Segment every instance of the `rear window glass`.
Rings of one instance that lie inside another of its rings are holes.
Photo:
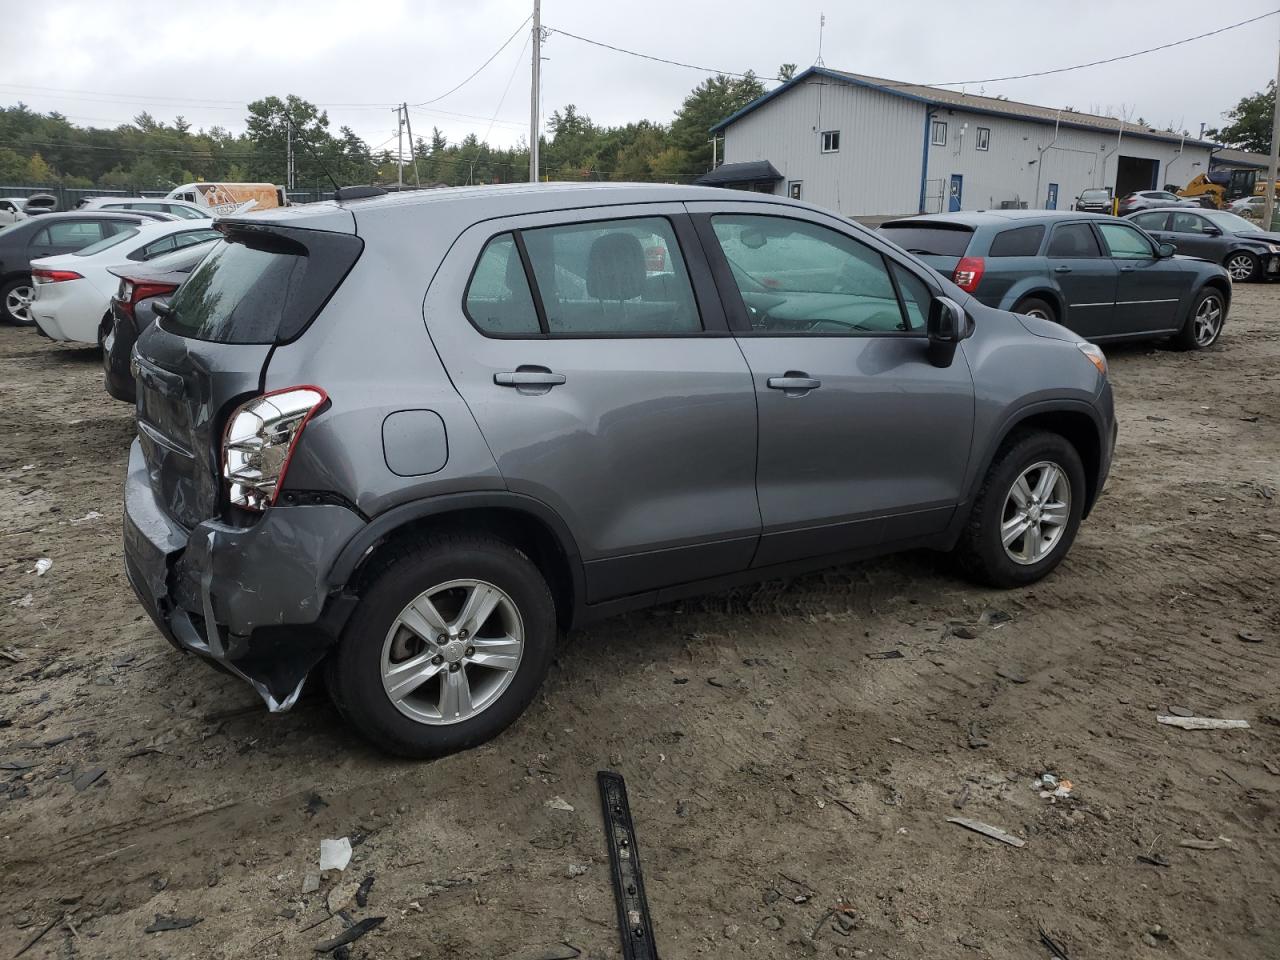
[[[973,235],[972,227],[959,228],[934,225],[902,223],[898,224],[889,223],[882,226],[881,231],[889,240],[913,254],[958,257],[964,256]]]
[[[1002,231],[993,238],[988,255],[992,257],[1017,257],[1034,256],[1038,254],[1045,231],[1044,225],[1033,225]]]
[[[81,257],[91,256],[102,251],[110,248],[134,236],[139,232],[137,228],[130,228],[114,234],[74,252],[74,255]]]
[[[171,312],[160,325],[169,332],[195,339],[224,343],[263,344],[289,341],[301,333],[340,284],[362,250],[363,242],[354,236],[304,230],[282,230],[277,233],[233,233],[211,250],[170,302]]]
[[[481,255],[468,287],[465,303],[466,315],[485,333],[499,336],[514,334],[540,334],[539,321],[519,253],[511,234],[504,234],[490,240]]]

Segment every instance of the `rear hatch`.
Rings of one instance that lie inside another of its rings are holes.
[[[902,220],[888,221],[878,228],[884,237],[921,259],[947,278],[951,278],[960,259],[965,256],[974,234],[974,227],[957,222],[935,221],[919,218],[911,218]]]
[[[169,516],[188,530],[203,521],[223,514],[225,502],[221,480],[222,437],[227,417],[239,404],[261,392],[264,370],[274,347],[300,336],[353,266],[364,244],[354,235],[294,227],[277,222],[261,224],[223,223],[224,237],[192,273],[171,300],[168,310],[138,338],[135,351],[138,438],[147,463],[153,494]]]

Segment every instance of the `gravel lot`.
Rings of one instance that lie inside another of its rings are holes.
[[[1220,346],[1199,355],[1141,346],[1111,352],[1121,434],[1111,483],[1060,571],[1033,589],[1003,593],[968,586],[937,555],[913,554],[620,618],[567,637],[542,697],[510,732],[479,750],[426,765],[387,760],[351,735],[315,690],[291,714],[269,716],[246,686],[172,650],[140,611],[123,576],[119,545],[120,491],[133,412],[104,395],[97,353],[53,346],[29,331],[0,327],[0,953],[10,957],[52,923],[24,957],[309,957],[315,944],[341,931],[352,886],[372,875],[366,907],[348,906],[350,919],[387,918],[350,949],[355,958],[531,958],[620,955],[593,773],[610,766],[627,776],[662,957],[1048,958],[1040,926],[1073,957],[1280,957],[1280,611],[1275,584],[1280,535],[1280,285],[1242,287]],[[356,841],[354,863],[304,894],[323,837]],[[1186,731],[1156,724],[1157,713],[1182,711],[1249,720],[1248,730]],[[1027,841],[1014,849],[946,822],[957,815],[996,824]],[[1042,799],[1031,781],[1045,771],[1073,781],[1069,799]],[[187,928],[144,933],[160,917],[200,921]]]

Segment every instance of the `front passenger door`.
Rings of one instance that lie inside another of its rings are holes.
[[[1178,302],[1188,290],[1190,273],[1184,271],[1169,260],[1159,258],[1149,237],[1130,224],[1116,221],[1099,221],[1096,226],[1118,271],[1118,279],[1111,334],[1118,336],[1159,332],[1175,329]]]
[[[847,234],[835,220],[800,219],[790,207],[762,216],[760,204],[690,203],[704,246],[715,261],[721,295],[753,377],[758,411],[757,489],[763,529],[754,567],[925,537],[942,532],[962,497],[962,483],[970,451],[974,405],[972,377],[962,350],[948,368],[933,367],[927,360],[925,323],[934,291],[913,271],[890,259],[875,242]]]
[[[1220,232],[1206,218],[1195,212],[1180,212],[1173,214],[1170,240],[1174,242],[1178,253],[1212,260],[1221,260],[1216,254]]]

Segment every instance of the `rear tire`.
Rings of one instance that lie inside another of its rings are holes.
[[[0,287],[0,319],[10,324],[18,326],[32,326],[35,322],[30,313],[30,303],[33,292],[33,282],[28,278],[23,277],[11,281]]]
[[[1006,440],[989,468],[956,549],[956,557],[965,573],[981,583],[1000,588],[1019,587],[1041,580],[1062,561],[1076,537],[1087,493],[1084,471],[1078,451],[1061,435],[1045,431],[1017,432]]]
[[[1183,327],[1173,339],[1175,345],[1182,350],[1206,349],[1216,343],[1221,333],[1226,316],[1225,300],[1217,290],[1207,288],[1202,290],[1193,302]]]
[[[507,728],[529,705],[551,665],[557,632],[554,602],[542,574],[523,552],[496,538],[465,535],[436,535],[397,547],[379,565],[326,665],[326,680],[330,695],[341,714],[363,735],[386,752],[417,759],[438,757],[482,744]],[[490,598],[494,604],[472,624],[466,613],[473,597],[481,609]]]
[[[1248,251],[1234,251],[1225,258],[1224,265],[1234,283],[1248,282],[1258,279],[1261,271],[1261,266],[1258,258]]]
[[[1013,313],[1038,317],[1054,322],[1058,322],[1057,313],[1053,306],[1045,300],[1035,297],[1029,297],[1022,300],[1012,309]]]

